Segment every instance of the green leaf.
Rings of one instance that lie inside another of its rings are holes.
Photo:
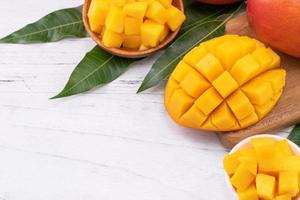
[[[300,124],[296,125],[288,137],[289,141],[290,140],[299,146],[300,146]]]
[[[225,26],[228,20],[230,20],[238,11],[244,7],[244,4],[239,4],[234,6],[228,7],[224,10],[224,7],[217,11],[214,9],[210,12],[196,20],[189,20],[189,23],[184,26],[182,31],[180,35],[174,43],[168,47],[161,57],[153,64],[152,68],[144,80],[138,91],[138,93],[157,85],[167,78],[184,55],[200,43],[215,37],[223,35],[225,30]],[[223,20],[215,20],[221,16],[224,16],[225,13],[227,17]]]
[[[17,31],[1,39],[0,38],[0,43],[17,43],[24,44],[29,43],[48,42],[52,42],[60,40],[64,38],[75,37],[83,38],[87,36],[87,32],[85,30],[82,18],[82,6],[79,7],[64,9],[56,11],[47,15],[36,22],[32,23]]]
[[[63,90],[56,96],[51,99],[53,99],[65,97],[70,96],[88,91],[96,87],[96,86],[100,86],[108,83],[113,81],[128,69],[129,65],[139,59],[131,59],[121,58],[110,54],[100,48],[97,46],[89,52],[86,55],[83,59],[78,65],[73,72],[68,82]]]

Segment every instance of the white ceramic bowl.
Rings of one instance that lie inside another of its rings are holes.
[[[277,140],[278,141],[282,140],[287,139],[279,136],[266,134],[261,134],[263,135],[260,135],[249,137],[243,140],[235,146],[234,147],[230,152],[229,154],[233,153],[237,151],[245,148],[250,147],[251,144],[250,143],[252,138],[273,138]],[[234,198],[234,199],[238,200],[238,196],[237,193],[232,185],[230,181],[230,178],[224,170],[225,177],[226,183]],[[300,155],[300,148],[294,143],[289,140],[288,141],[288,142],[291,148],[295,155]],[[299,197],[298,200],[300,199]]]

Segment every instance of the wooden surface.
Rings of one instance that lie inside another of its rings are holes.
[[[50,44],[18,45],[0,44],[0,200],[233,200],[225,184],[222,166],[222,158],[227,152],[214,133],[205,133],[180,127],[171,120],[166,113],[163,104],[163,85],[139,95],[136,92],[143,78],[148,72],[155,57],[150,57],[134,65],[121,77],[109,85],[84,94],[64,99],[48,100],[62,89],[74,68],[88,50],[96,45],[91,38],[77,40],[73,39]],[[0,1],[0,38],[52,11],[63,8],[81,5],[82,0],[11,0],[9,1]],[[290,130],[282,132],[285,137]]]
[[[152,55],[162,49],[169,45],[176,37],[179,32],[180,29],[177,29],[177,30],[173,32],[171,31],[164,41],[160,44],[157,47],[142,51],[138,51],[122,49],[114,48],[108,48],[102,43],[102,39],[95,33],[90,29],[88,17],[88,12],[91,2],[91,0],[85,0],[84,3],[83,12],[83,16],[84,24],[88,32],[91,37],[100,47],[104,49],[108,52],[114,55],[127,58],[141,58],[146,57]],[[183,0],[173,0],[173,5],[179,9],[183,12],[184,12]]]
[[[286,55],[280,54],[282,61],[282,66],[287,70],[286,86],[282,96],[276,106],[267,117],[255,125],[246,129],[240,131],[227,133],[222,133],[218,134],[221,141],[226,147],[231,148],[240,141],[245,138],[253,135],[266,133],[270,133],[278,131],[300,122],[300,60]],[[229,22],[226,29],[227,33],[231,33],[245,35],[256,37],[250,28],[245,16],[241,16]]]

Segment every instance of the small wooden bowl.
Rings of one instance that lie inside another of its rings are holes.
[[[85,2],[83,8],[83,19],[85,27],[87,31],[94,41],[103,49],[108,52],[112,54],[120,57],[131,58],[140,58],[145,57],[151,55],[167,46],[168,45],[173,41],[179,32],[180,28],[173,32],[170,32],[166,39],[161,43],[157,47],[142,51],[113,48],[109,48],[103,45],[103,44],[100,37],[90,29],[89,21],[88,16],[88,11],[90,6],[91,0],[85,0]],[[184,12],[183,0],[173,0],[173,5],[183,12]]]

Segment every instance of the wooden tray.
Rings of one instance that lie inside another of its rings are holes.
[[[279,53],[282,59],[282,65],[287,71],[287,75],[286,86],[282,96],[278,103],[272,111],[262,120],[258,123],[246,129],[234,132],[222,133],[218,133],[220,140],[225,147],[232,148],[236,144],[245,138],[254,135],[259,134],[270,133],[275,132],[293,125],[300,122],[300,59],[298,59]],[[226,27],[226,33],[231,34],[247,35],[255,38],[255,35],[251,29],[247,20],[246,16],[241,16],[236,18],[229,21]]]

